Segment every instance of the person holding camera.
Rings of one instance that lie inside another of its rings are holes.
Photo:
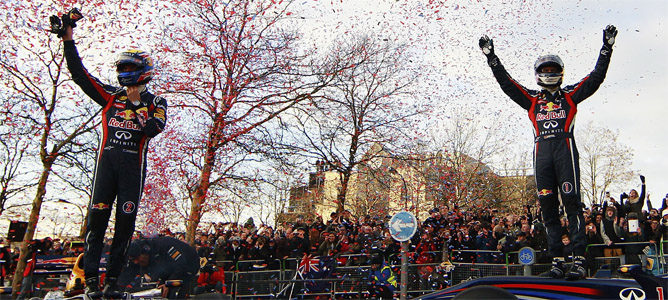
[[[510,76],[495,53],[492,40],[486,35],[479,38],[479,45],[492,71],[502,90],[516,103],[526,110],[533,126],[535,138],[534,163],[536,186],[542,212],[543,221],[547,229],[550,254],[554,257],[551,270],[543,275],[555,278],[580,279],[585,277],[584,258],[586,243],[583,216],[581,206],[579,156],[575,143],[573,133],[574,120],[577,110],[577,105],[593,94],[602,83],[606,75],[617,31],[614,26],[608,25],[603,31],[603,45],[599,52],[598,60],[594,69],[591,73],[576,84],[562,87],[564,64],[557,55],[541,55],[534,64],[535,77],[541,91],[531,90],[521,85]],[[569,232],[573,245],[573,264],[569,271],[565,269],[561,237],[559,215],[560,202],[557,194],[560,194],[569,222]]]
[[[114,235],[106,271],[104,294],[115,295],[119,293],[119,287],[115,284],[126,259],[125,254],[134,230],[137,211],[142,193],[146,169],[146,159],[149,140],[159,134],[165,128],[167,103],[165,99],[155,95],[148,90],[147,85],[152,79],[154,74],[154,63],[148,53],[140,50],[122,51],[115,62],[119,87],[105,84],[90,74],[84,66],[78,52],[73,36],[73,29],[81,15],[77,10],[72,10],[59,21],[57,16],[51,16],[52,31],[62,38],[65,59],[73,81],[96,103],[102,107],[102,137],[93,180],[92,197],[88,210],[88,219],[85,236],[84,269],[87,294],[92,297],[101,297],[102,293],[99,288],[99,270],[104,238],[114,201],[116,201]]]
[[[624,210],[625,215],[632,213],[636,213],[636,218],[643,216],[642,209],[644,205],[646,190],[645,177],[642,175],[640,175],[641,185],[641,192],[639,196],[638,193],[634,188],[630,190],[629,194],[623,193],[620,196],[620,201],[622,206]],[[626,202],[624,201],[626,198]]]

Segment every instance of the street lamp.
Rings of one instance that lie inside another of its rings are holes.
[[[400,287],[400,299],[405,300],[407,297],[407,280],[408,282],[407,274],[408,260],[407,255],[408,245],[408,241],[401,241],[401,264]],[[401,179],[403,183],[401,196],[404,201],[404,211],[407,211],[407,186],[406,181],[402,175],[394,168],[390,167],[389,171],[392,173],[397,174]]]
[[[59,203],[63,203],[73,205],[79,209],[82,220],[81,226],[80,230],[79,235],[80,238],[84,236],[85,231],[86,223],[85,215],[82,208],[78,205],[67,200],[63,199],[58,199],[57,202]]]
[[[400,194],[400,198],[403,200],[404,204],[404,211],[408,211],[407,208],[408,196],[407,183],[405,179],[394,167],[390,167],[389,171],[399,176],[402,181],[402,189]]]

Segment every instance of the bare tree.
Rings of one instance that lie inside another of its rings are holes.
[[[408,76],[405,67],[406,62],[402,45],[394,45],[371,36],[358,35],[346,40],[336,41],[332,53],[351,53],[360,60],[348,69],[338,73],[333,86],[327,89],[325,97],[316,99],[293,111],[293,120],[296,125],[292,127],[296,147],[303,150],[302,154],[314,160],[322,161],[328,170],[336,171],[339,175],[339,189],[337,193],[336,207],[339,212],[345,209],[349,187],[353,173],[363,166],[368,169],[374,167],[378,168],[377,161],[391,153],[401,153],[401,143],[406,141],[412,118],[421,113],[418,107],[406,103],[411,96],[408,89],[416,76]]]
[[[502,206],[510,207],[516,211],[522,206],[529,205],[534,205],[537,200],[536,186],[533,174],[533,170],[531,153],[527,152],[513,151],[505,151],[501,156],[501,161],[495,164],[495,172],[498,176],[495,186],[494,194],[494,198],[501,201]]]
[[[34,183],[28,182],[21,180],[22,175],[26,173],[22,167],[22,162],[26,153],[26,147],[27,143],[25,135],[13,133],[9,130],[9,126],[14,126],[2,122],[1,127],[3,131],[0,135],[0,215],[5,211],[7,202],[11,198],[34,186]],[[10,110],[5,110],[2,115],[10,116]]]
[[[33,187],[25,192],[34,193],[26,232],[12,286],[16,292],[21,281],[27,253],[28,241],[32,240],[36,231],[42,205],[47,195],[47,183],[58,192],[62,187],[53,186],[49,179],[59,160],[68,155],[75,156],[82,151],[81,146],[90,142],[90,134],[98,123],[96,116],[99,110],[92,105],[77,103],[70,92],[65,93],[63,85],[70,79],[66,76],[60,41],[44,32],[40,23],[35,21],[47,15],[46,7],[34,6],[30,3],[13,3],[14,9],[6,10],[11,17],[0,20],[0,43],[3,50],[0,54],[0,75],[3,91],[8,97],[3,99],[3,107],[16,107],[8,111],[8,119],[16,121],[20,126],[11,126],[12,134],[27,134],[32,137],[26,149],[32,154],[30,163],[38,168],[32,169],[37,180]]]
[[[624,183],[633,178],[634,171],[631,169],[633,154],[632,148],[618,141],[619,134],[616,132],[607,128],[599,127],[590,122],[580,129],[577,141],[580,155],[581,182],[583,198],[590,204],[599,204],[605,193],[611,188]]]
[[[494,181],[496,176],[489,164],[496,153],[500,152],[507,145],[500,134],[493,128],[484,128],[479,122],[468,119],[465,113],[454,112],[455,117],[442,128],[437,129],[443,136],[433,136],[435,146],[445,151],[443,158],[449,172],[451,195],[450,204],[455,205],[490,203],[494,200],[492,191],[496,188]]]
[[[310,59],[312,52],[298,47],[298,35],[287,23],[291,1],[253,1],[233,0],[229,1],[204,1],[188,2],[176,1],[172,3],[177,9],[173,16],[179,21],[165,25],[165,40],[161,47],[170,55],[163,59],[169,75],[163,85],[171,94],[171,120],[173,125],[163,133],[166,149],[172,152],[164,154],[176,163],[162,166],[181,176],[179,187],[187,192],[190,203],[186,229],[187,240],[192,243],[196,229],[206,209],[213,207],[209,202],[225,198],[214,195],[214,191],[222,191],[231,180],[247,180],[239,170],[245,164],[258,160],[259,149],[264,145],[261,128],[298,103],[313,97],[333,80],[340,71],[356,63],[355,57],[346,53],[320,62]]]

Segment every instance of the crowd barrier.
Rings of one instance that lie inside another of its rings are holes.
[[[300,260],[295,258],[282,260],[278,270],[243,270],[245,264],[252,263],[247,261],[237,262],[237,272],[226,272],[228,290],[234,299],[253,298],[282,298],[290,295],[297,297],[306,295],[313,296],[321,295],[333,298],[347,296],[361,296],[367,292],[367,271],[369,267],[366,254],[343,255],[345,259],[339,261],[334,278],[316,279],[304,279],[298,276],[296,270]],[[432,252],[435,262],[419,264],[412,263],[408,265],[408,279],[407,288],[409,296],[417,296],[458,284],[465,281],[488,276],[520,276],[525,274],[525,267],[517,262],[517,252],[504,253],[491,250],[455,250],[445,256],[440,251]],[[595,276],[594,272],[605,265],[612,271],[626,262],[625,255],[611,257],[594,257],[588,269],[589,276]],[[668,242],[653,244],[646,242],[618,243],[617,246],[645,246],[654,247],[656,254],[652,256],[665,271],[667,254],[662,250],[668,246]],[[472,258],[473,262],[452,262],[454,269],[448,270],[441,264],[443,257],[451,258],[461,253]],[[387,259],[398,280],[400,277],[400,254],[393,254]],[[536,263],[531,266],[530,271],[531,275],[537,275],[550,269],[550,263]],[[480,263],[474,261],[477,256],[491,256],[499,259],[502,263]],[[322,291],[306,291],[308,284],[324,287]],[[602,244],[590,244],[587,249],[607,246]],[[409,257],[416,258],[418,253],[408,253]]]
[[[355,298],[367,292],[367,276],[369,267],[368,254],[339,255],[332,278],[318,279],[304,279],[296,272],[301,259],[294,258],[270,260],[216,261],[217,265],[225,269],[225,282],[228,292],[234,299],[253,298],[284,298],[289,294],[296,297],[300,295],[325,295],[337,298],[347,295]],[[408,279],[407,287],[409,296],[416,296],[458,284],[465,281],[488,276],[517,276],[524,275],[524,266],[517,262],[517,252],[504,253],[490,250],[454,250],[444,255],[441,251],[429,252],[434,260],[428,263],[414,263],[420,255],[409,252]],[[650,255],[663,273],[668,272],[668,256],[665,251],[668,241],[655,244],[647,242],[629,242],[615,244],[622,247],[632,246],[647,247],[652,250]],[[609,257],[589,257],[588,276],[594,276],[596,271],[607,264],[607,270],[614,270],[627,262],[626,255]],[[40,289],[56,288],[66,280],[66,273],[55,276],[35,271],[37,276],[45,276]],[[392,254],[387,260],[399,281],[400,275],[400,254]],[[537,275],[549,269],[550,263],[536,263],[529,268],[532,275]],[[479,257],[492,258],[499,263],[483,263],[475,261]],[[586,252],[606,246],[602,244],[589,244]],[[454,268],[451,269],[442,264],[444,258],[449,258]],[[324,288],[320,291],[306,290],[316,284]],[[456,256],[470,259],[470,261],[455,261]]]

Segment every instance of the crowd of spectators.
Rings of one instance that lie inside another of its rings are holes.
[[[298,218],[293,222],[287,222],[275,228],[265,224],[257,226],[250,220],[244,224],[228,223],[214,223],[208,231],[199,231],[195,237],[195,244],[199,255],[215,261],[226,261],[225,268],[231,270],[240,266],[239,261],[254,261],[243,266],[244,270],[278,269],[282,261],[288,258],[299,260],[306,255],[319,256],[335,256],[339,265],[366,265],[371,254],[380,253],[391,263],[399,263],[395,260],[400,252],[400,244],[391,237],[387,224],[390,217],[367,216],[355,217],[348,210],[341,213],[332,213],[326,221],[320,216],[312,218]],[[443,262],[506,263],[506,255],[528,246],[538,251],[537,263],[549,263],[549,258],[539,253],[546,253],[547,243],[545,228],[541,222],[539,205],[525,205],[520,212],[507,212],[488,207],[477,208],[450,207],[442,205],[430,209],[428,218],[420,222],[417,232],[411,240],[409,248],[411,263],[425,264]],[[668,240],[668,195],[663,200],[660,208],[653,208],[649,200],[645,201],[644,188],[640,195],[633,189],[628,195],[624,193],[617,199],[609,196],[599,205],[583,208],[586,225],[587,244],[599,246],[588,247],[588,257],[624,256],[627,263],[641,263],[642,254],[647,254],[648,245],[657,252],[659,248],[651,246]],[[69,241],[54,240],[52,247],[44,255],[78,255],[82,248]],[[565,215],[562,219],[562,240],[567,258],[570,242],[567,232],[568,222]],[[160,234],[185,240],[184,233],[173,233],[167,229]],[[516,256],[509,254],[510,262],[516,263]]]
[[[288,258],[300,259],[306,254],[317,256],[337,256],[339,265],[360,265],[368,263],[367,258],[374,253],[382,253],[386,259],[396,258],[401,246],[391,237],[387,224],[390,217],[375,217],[368,215],[355,218],[348,210],[339,214],[333,212],[326,221],[319,216],[312,218],[301,218],[274,228],[264,224],[257,226],[250,221],[245,224],[223,223],[213,224],[209,232],[198,232],[195,241],[200,256],[215,260],[236,262],[246,260],[255,260],[247,268],[261,269],[278,267],[278,261]],[[487,207],[483,208],[467,209],[442,205],[431,209],[429,217],[421,222],[417,232],[410,242],[411,262],[421,264],[449,260],[453,262],[506,263],[506,253],[515,252],[527,245],[546,255],[547,243],[545,228],[541,222],[539,207],[526,205],[519,213],[506,212]],[[602,204],[583,208],[586,225],[587,244],[599,246],[589,246],[588,257],[618,256],[624,255],[627,263],[640,263],[647,246],[656,245],[663,239],[668,241],[668,198],[663,200],[661,209],[653,208],[648,200],[644,210],[644,190],[640,196],[634,189],[629,195],[621,194],[619,201],[609,196]],[[568,222],[565,215],[562,219],[562,239],[567,258],[570,242],[567,232]],[[546,263],[550,260],[544,255],[538,254],[538,263]],[[184,238],[182,234],[173,234],[167,231],[163,234]],[[516,256],[510,254],[511,263],[516,263]],[[232,262],[228,268],[238,266]]]

